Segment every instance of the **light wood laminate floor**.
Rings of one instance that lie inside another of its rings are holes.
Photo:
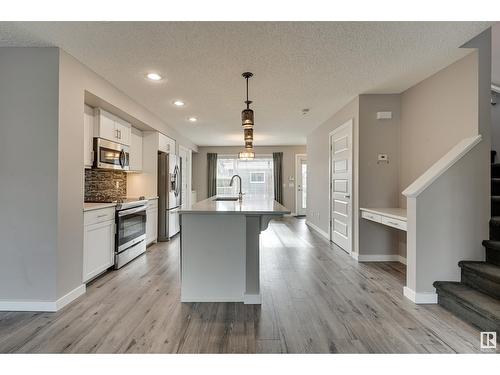
[[[307,227],[303,219],[286,218],[271,223],[269,229],[261,235],[261,276],[263,303],[259,306],[236,303],[180,303],[179,264],[179,239],[151,246],[147,253],[120,270],[109,272],[88,285],[86,294],[57,313],[0,312],[0,352],[87,353],[359,353],[431,353],[474,352],[479,350],[479,331],[437,305],[415,305],[402,296],[405,267],[398,263],[359,263]]]

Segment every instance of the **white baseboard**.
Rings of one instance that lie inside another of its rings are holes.
[[[244,304],[262,304],[262,298],[261,294],[245,294],[244,297]]]
[[[71,291],[56,301],[56,311],[61,309],[82,295],[85,294],[86,290],[86,286],[85,284],[81,284],[81,285]]]
[[[396,254],[356,254],[356,259],[360,262],[383,262],[396,261],[402,263],[406,265],[406,258],[405,258],[400,255]]]
[[[328,240],[330,240],[329,235],[329,234],[321,229],[317,226],[313,224],[306,220],[306,225],[307,225],[311,228],[318,232],[321,235]]]
[[[433,292],[418,293],[409,288],[405,286],[403,289],[403,295],[407,298],[413,302],[417,304],[437,304],[438,300],[438,298],[437,293]]]
[[[32,311],[35,312],[56,312],[56,303],[52,301],[32,301],[0,300],[0,311],[5,311],[28,312]]]
[[[358,260],[359,256],[359,254],[354,252],[351,252],[351,257],[355,259],[356,260]]]
[[[55,301],[43,301],[29,300],[25,301],[21,300],[0,300],[0,311],[24,311],[47,312],[55,312],[61,309],[68,304],[80,296],[84,294],[86,290],[86,286],[82,284],[62,297]]]

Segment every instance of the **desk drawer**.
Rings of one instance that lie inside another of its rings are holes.
[[[381,221],[381,216],[377,214],[371,213],[370,212],[362,211],[361,217],[366,219],[380,223]]]
[[[407,227],[407,223],[404,221],[392,218],[382,216],[381,219],[381,223],[385,225],[389,226],[402,230],[406,231]]]

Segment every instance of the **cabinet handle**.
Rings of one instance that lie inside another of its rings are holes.
[[[119,135],[119,139],[121,139],[121,130],[118,130]]]
[[[105,214],[101,214],[103,215],[98,215],[97,218],[100,218],[108,216]]]
[[[388,221],[388,223],[396,226],[399,226],[399,223],[394,222],[390,221]]]

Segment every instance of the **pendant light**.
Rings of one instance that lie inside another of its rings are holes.
[[[254,114],[253,110],[249,106],[253,102],[249,100],[248,93],[248,81],[254,74],[250,72],[245,72],[241,75],[246,79],[246,102],[245,100],[246,108],[241,112],[242,126],[244,131],[245,151],[239,153],[239,159],[246,160],[250,160],[255,158],[255,153],[253,149],[253,132],[254,118]]]

